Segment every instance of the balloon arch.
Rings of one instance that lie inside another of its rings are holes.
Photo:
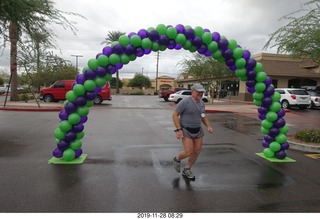
[[[290,158],[287,157],[286,151],[289,147],[286,135],[288,131],[288,127],[284,119],[285,112],[281,107],[280,102],[280,94],[274,90],[272,83],[272,79],[264,72],[262,64],[253,59],[249,51],[241,48],[234,39],[228,39],[224,36],[216,32],[212,32],[199,26],[193,28],[179,24],[175,26],[160,24],[155,28],[142,29],[135,33],[131,33],[127,35],[123,35],[109,46],[104,47],[100,53],[88,61],[88,66],[83,69],[83,71],[76,76],[76,81],[71,91],[67,92],[64,107],[59,114],[60,121],[59,126],[54,132],[57,146],[53,151],[53,161],[50,163],[68,163],[83,157],[81,140],[84,136],[84,124],[88,118],[89,109],[93,104],[93,100],[108,80],[109,82],[114,73],[125,65],[139,57],[155,52],[170,49],[180,50],[182,48],[191,52],[197,52],[205,56],[212,57],[220,63],[224,63],[242,81],[246,81],[247,91],[253,95],[253,102],[258,108],[258,115],[261,122],[261,131],[264,135],[264,140],[262,141],[263,151],[260,156],[270,160],[283,161]]]

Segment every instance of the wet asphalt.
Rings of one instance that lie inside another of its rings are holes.
[[[58,126],[60,120],[57,112],[34,112],[0,111],[0,213],[13,212],[106,212],[206,212],[210,213],[225,212],[320,212],[320,160],[308,158],[302,151],[289,150],[287,156],[297,161],[293,163],[272,163],[256,155],[263,150],[261,143],[263,136],[260,132],[260,121],[246,116],[230,113],[213,113],[207,115],[214,128],[214,134],[205,133],[203,149],[193,170],[197,180],[191,182],[183,177],[172,168],[172,159],[181,149],[181,142],[175,138],[173,124],[171,118],[173,107],[155,96],[114,96],[112,101],[91,108],[89,119],[85,124],[85,135],[82,148],[87,157],[82,165],[61,165],[47,164],[55,147],[53,132]]]

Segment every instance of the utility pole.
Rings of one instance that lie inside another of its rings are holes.
[[[157,53],[157,58],[156,73],[156,92],[158,92],[158,74],[159,60],[159,50]]]
[[[72,55],[70,56],[76,57],[76,68],[78,72],[78,57],[84,57],[81,55]]]

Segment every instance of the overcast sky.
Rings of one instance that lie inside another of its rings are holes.
[[[200,26],[203,28],[207,28],[212,32],[218,32],[223,35],[228,39],[235,39],[239,45],[248,50],[253,54],[264,52],[276,53],[276,49],[261,50],[269,38],[269,35],[289,21],[278,21],[283,16],[300,9],[307,0],[187,0],[120,0],[116,1],[96,0],[75,0],[71,1],[61,0],[54,0],[56,9],[68,12],[74,12],[83,15],[86,19],[73,16],[67,17],[72,21],[76,22],[75,26],[78,30],[76,37],[70,30],[63,30],[58,27],[56,33],[58,37],[57,42],[60,50],[55,50],[56,54],[70,61],[75,64],[76,58],[71,55],[82,55],[78,59],[80,69],[86,66],[89,59],[94,58],[96,54],[100,53],[105,45],[101,44],[109,31],[121,31],[127,34],[151,27],[155,27],[159,24],[171,25],[175,26],[178,24],[189,25],[193,27]],[[135,73],[143,71],[144,75],[154,79],[157,65],[156,53],[152,52],[124,66],[120,71],[120,78],[133,77]],[[191,53],[181,50],[167,50],[160,53],[159,68],[159,76],[166,75],[176,77],[179,72],[178,62],[186,57],[190,57]],[[8,69],[9,63],[9,46],[7,48],[0,57],[0,71]]]

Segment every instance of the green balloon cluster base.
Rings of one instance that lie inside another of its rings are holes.
[[[48,164],[82,164],[86,158],[87,156],[87,154],[83,154],[78,158],[76,158],[70,161],[67,161],[63,159],[54,157],[53,156],[50,160],[49,158]]]
[[[257,155],[271,162],[279,162],[283,163],[288,162],[296,162],[296,160],[294,160],[288,157],[286,157],[283,159],[279,159],[274,157],[270,158],[266,157],[263,153],[256,153]]]

